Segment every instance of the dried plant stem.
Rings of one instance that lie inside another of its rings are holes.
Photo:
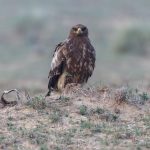
[[[3,107],[8,106],[13,106],[17,104],[20,99],[20,95],[19,97],[20,94],[18,90],[16,89],[10,89],[12,90],[4,91],[2,94],[0,103],[2,103]],[[16,92],[16,95],[17,101],[8,101],[3,97],[6,95],[12,92]]]

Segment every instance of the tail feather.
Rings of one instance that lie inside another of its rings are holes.
[[[55,75],[49,79],[48,88],[50,90],[55,89],[56,88],[59,76],[60,75]]]
[[[47,94],[46,95],[46,96],[50,96],[52,90],[57,88],[57,84],[59,76],[60,75],[55,75],[49,79],[48,88],[49,90]]]

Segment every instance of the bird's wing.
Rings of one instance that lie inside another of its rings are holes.
[[[49,76],[49,78],[55,75],[60,75],[62,72],[65,61],[65,57],[63,53],[63,50],[65,50],[65,42],[62,42],[58,44],[55,49],[52,60],[51,64],[51,68],[49,74],[48,78]]]
[[[56,88],[57,87],[57,83],[59,78],[63,72],[64,69],[66,64],[66,58],[65,54],[67,51],[68,50],[66,45],[67,45],[68,40],[65,40],[65,41],[58,44],[55,49],[51,64],[51,68],[49,74],[49,81],[48,86],[49,92],[48,92],[49,94],[51,90]]]

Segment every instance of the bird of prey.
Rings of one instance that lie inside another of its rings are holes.
[[[55,90],[56,91],[63,91],[63,90],[66,86],[66,85],[74,83],[80,84],[82,85],[87,82],[89,77],[92,75],[95,65],[95,50],[90,41],[88,37],[88,29],[85,25],[79,24],[77,24],[71,28],[68,38],[65,41],[58,44],[55,49],[51,64],[51,68],[49,74],[49,80],[48,87],[49,91],[46,96],[50,96],[51,91]]]

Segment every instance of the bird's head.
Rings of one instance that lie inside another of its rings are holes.
[[[81,24],[76,24],[78,25],[73,26],[70,31],[70,35],[68,36],[81,36],[79,37],[84,36],[88,36],[88,31],[87,27]]]

